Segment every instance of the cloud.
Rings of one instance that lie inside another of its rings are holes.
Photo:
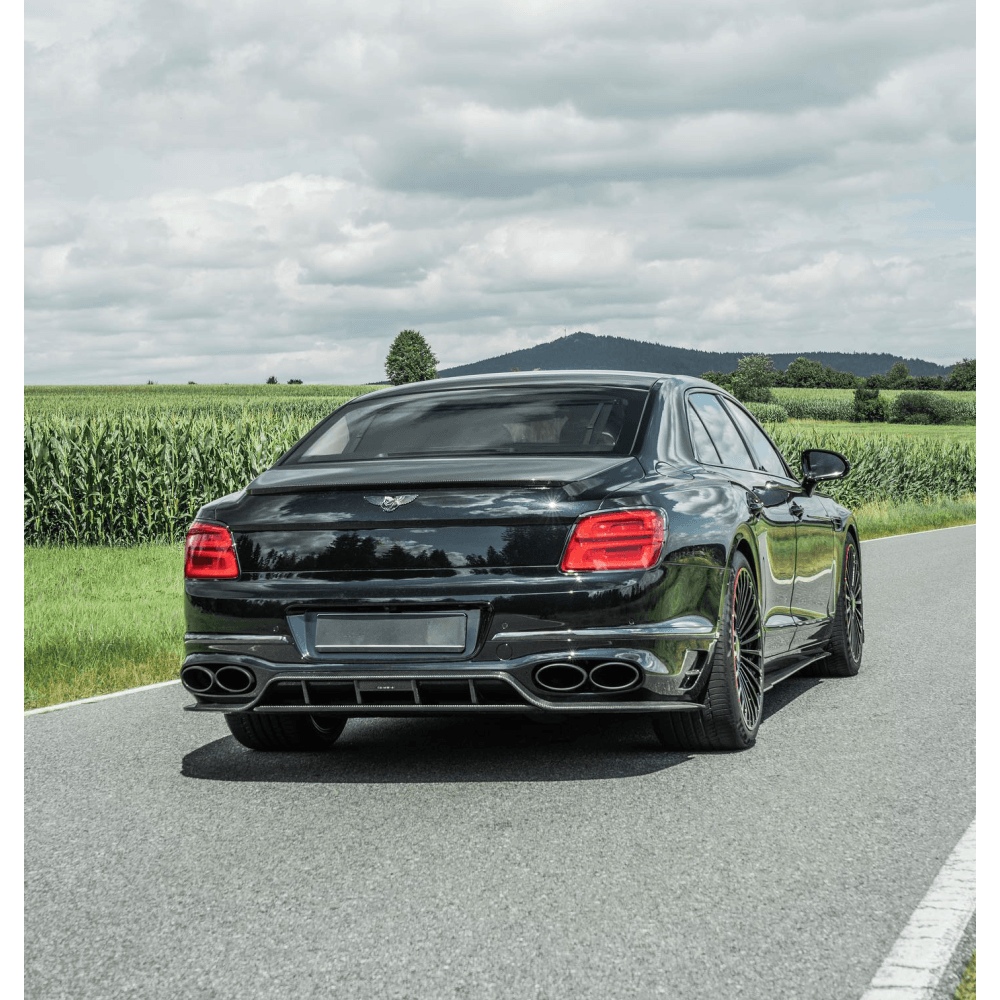
[[[579,329],[689,346],[736,350],[887,350],[949,363],[974,351],[972,223],[934,192],[972,190],[974,123],[971,9],[962,3],[875,2],[648,5],[626,2],[479,4],[102,2],[78,9],[30,3],[27,13],[26,380],[39,382],[176,380],[256,381],[269,374],[334,382],[379,379],[387,346],[399,328],[421,328],[444,365],[490,356]]]

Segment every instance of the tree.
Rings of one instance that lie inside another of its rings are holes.
[[[784,374],[784,384],[789,387],[808,388],[823,387],[825,382],[824,375],[824,369],[822,363],[804,357],[800,357],[789,364]]]
[[[775,370],[770,357],[763,355],[753,355],[741,358],[730,382],[730,391],[742,402],[753,402],[766,403],[774,401],[771,386]]]
[[[866,380],[861,379],[858,386],[855,390],[854,397],[852,421],[857,422],[885,422],[887,418],[887,411],[884,401],[879,398],[879,388],[871,386],[871,379]]]
[[[866,383],[867,388],[872,389],[884,389],[889,388],[887,377],[883,374],[878,373],[874,373],[867,378]]]
[[[278,381],[275,376],[272,375],[267,379],[265,384],[278,384]]]
[[[433,379],[437,378],[436,367],[437,360],[426,341],[417,330],[403,330],[395,338],[386,357],[385,364],[386,374],[392,384],[397,385]]]
[[[732,374],[715,371],[708,371],[701,374],[700,378],[726,389],[728,392]]]
[[[904,362],[900,361],[893,365],[887,375],[887,386],[891,389],[902,389],[911,388],[913,384],[908,367]]]
[[[945,388],[950,390],[967,391],[974,391],[976,387],[976,360],[965,358],[960,362],[956,363],[948,377]]]
[[[300,379],[289,379],[287,383],[288,384],[303,384],[302,380]]]

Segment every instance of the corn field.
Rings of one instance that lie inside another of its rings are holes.
[[[25,540],[26,544],[64,543],[117,545],[180,540],[200,505],[238,489],[270,465],[298,439],[347,398],[330,397],[284,403],[222,401],[172,410],[108,410],[73,416],[43,411],[25,415]],[[975,492],[975,444],[964,442],[800,430],[789,424],[775,424],[768,428],[794,470],[798,470],[800,451],[810,447],[830,448],[847,456],[853,467],[847,480],[826,485],[822,491],[853,507],[876,499],[893,503],[942,497],[955,498]]]
[[[973,443],[944,440],[930,440],[918,437],[893,437],[877,434],[863,436],[840,431],[797,430],[794,425],[778,424],[767,428],[794,472],[799,472],[801,452],[809,448],[828,449],[842,454],[851,462],[851,471],[845,479],[821,484],[820,491],[848,507],[855,507],[874,501],[897,503],[945,498],[954,499],[976,492],[976,449]]]

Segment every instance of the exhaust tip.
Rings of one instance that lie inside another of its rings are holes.
[[[251,690],[255,685],[255,678],[251,672],[240,666],[226,665],[216,670],[215,679],[221,689],[232,694],[240,694]]]
[[[618,661],[608,661],[594,667],[590,673],[590,680],[595,688],[605,691],[625,691],[638,685],[641,680],[641,671],[634,664]]]
[[[192,693],[200,694],[208,692],[212,687],[215,681],[215,676],[209,668],[198,666],[191,666],[182,671],[181,680],[184,687]]]
[[[587,679],[587,673],[583,668],[575,664],[558,662],[544,665],[536,670],[534,677],[536,685],[547,690],[563,693],[571,692],[583,687]]]

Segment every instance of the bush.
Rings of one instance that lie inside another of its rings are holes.
[[[272,375],[272,376],[268,377],[265,384],[278,384],[278,381],[276,377]]]
[[[891,403],[889,409],[889,420],[894,423],[923,424],[945,424],[953,421],[955,414],[952,402],[945,397],[929,392],[901,392]]]
[[[855,390],[851,420],[855,422],[885,422],[887,418],[887,412],[885,401],[879,398],[879,388],[862,384]]]
[[[762,423],[782,423],[788,421],[788,413],[784,406],[776,403],[757,403],[751,402],[743,405]]]
[[[286,384],[293,385],[300,385],[304,382],[300,379],[289,379]]]
[[[969,401],[963,400],[953,400],[951,403],[953,410],[953,417],[952,422],[958,424],[975,424],[976,420],[976,402],[973,400]]]

